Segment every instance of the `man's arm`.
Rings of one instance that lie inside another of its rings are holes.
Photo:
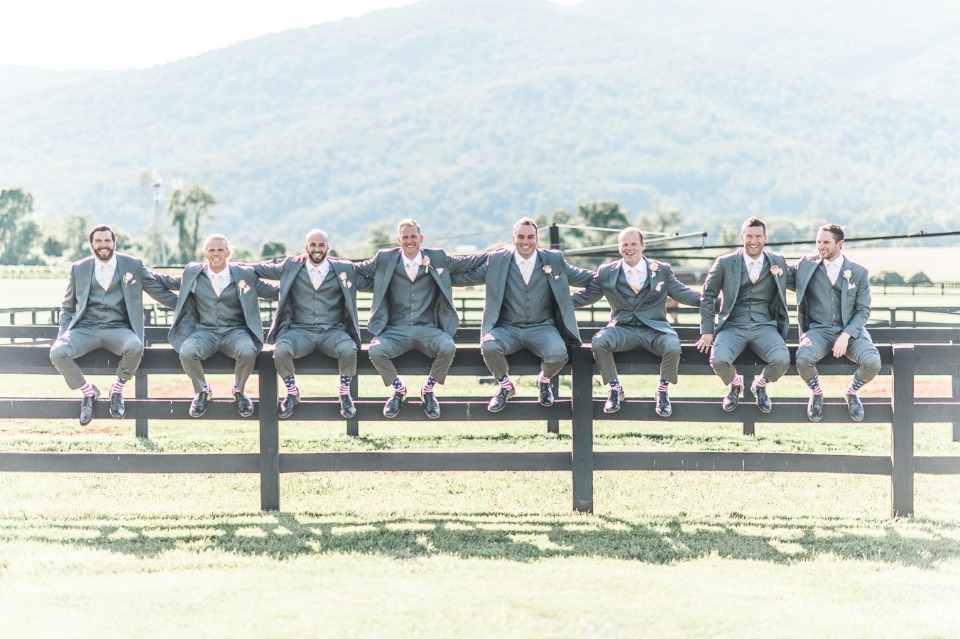
[[[259,298],[263,299],[278,300],[279,298],[280,290],[279,286],[263,281],[258,277],[255,279],[256,283],[257,294]]]
[[[858,277],[851,277],[848,286],[848,295],[851,293],[850,284],[854,285],[853,291],[855,294],[855,299],[853,313],[850,320],[844,328],[843,332],[849,334],[852,339],[858,337],[863,330],[871,313],[872,296],[871,294],[868,273],[864,268],[860,272]]]
[[[661,270],[663,270],[666,283],[667,295],[674,300],[687,306],[698,307],[700,303],[701,294],[696,291],[688,287],[679,281],[669,267]]]
[[[720,258],[717,258],[708,273],[705,280],[699,303],[700,315],[700,328],[701,336],[696,345],[701,352],[707,352],[713,344],[715,329],[716,299],[722,289],[723,277]]]
[[[571,294],[571,299],[575,308],[580,308],[595,303],[604,295],[599,281],[599,271],[590,281],[585,288],[575,293]]]
[[[76,311],[75,267],[71,267],[68,283],[64,298],[62,302],[59,317],[59,325],[58,338],[63,335],[67,327],[71,322]]]
[[[171,292],[171,288],[159,280],[158,275],[167,278],[172,277],[154,273],[145,267],[141,261],[140,266],[140,274],[142,289],[145,292],[153,299],[169,309],[175,309],[178,299],[177,295]],[[176,288],[179,289],[179,281]]]
[[[564,259],[563,263],[566,271],[569,283],[575,286],[582,287],[588,286],[593,280],[596,274],[594,271],[574,266],[570,264]]]
[[[281,278],[282,270],[282,263],[268,262],[264,263],[250,263],[246,265],[251,267],[258,278],[274,280],[278,280]]]
[[[365,277],[374,278],[376,273],[376,264],[377,256],[358,262],[353,262],[354,266],[356,269],[357,273]]]
[[[467,256],[447,256],[447,263],[451,274],[460,273],[474,269],[486,263],[488,256],[488,252]]]
[[[469,270],[458,272],[451,273],[451,281],[453,286],[472,286],[485,283],[489,261],[484,262]]]

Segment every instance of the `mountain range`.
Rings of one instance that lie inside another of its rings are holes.
[[[33,193],[38,217],[53,220],[74,210],[138,233],[153,219],[153,200],[141,189],[141,173],[155,166],[170,184],[204,183],[217,196],[216,219],[206,226],[252,246],[277,238],[297,248],[309,227],[329,229],[334,245],[362,246],[368,226],[413,217],[421,221],[428,244],[484,243],[507,238],[514,218],[599,199],[617,200],[633,214],[664,205],[682,209],[687,230],[712,230],[747,215],[802,221],[829,219],[858,224],[869,234],[949,227],[960,203],[960,4],[935,1],[725,0],[592,0],[567,7],[540,0],[428,0],[358,18],[275,34],[155,68],[114,72],[55,73],[42,69],[0,68],[0,186],[22,186]]]

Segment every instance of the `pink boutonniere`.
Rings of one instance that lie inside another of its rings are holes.
[[[132,284],[136,282],[132,273],[128,272],[124,273],[123,282],[126,286]]]
[[[238,291],[241,295],[247,292],[250,288],[248,284],[243,280],[238,280],[237,287]]]
[[[777,265],[772,265],[770,269],[771,274],[776,277],[777,276],[781,275],[782,271],[782,269]]]
[[[352,283],[348,280],[347,275],[344,271],[339,274],[339,279],[342,285],[348,289],[352,287]]]
[[[649,262],[649,270],[651,274],[656,274],[659,270],[659,264],[655,262]]]
[[[552,267],[548,264],[543,266],[542,269],[545,274],[549,276],[552,276],[555,280],[559,280],[559,275],[554,276],[552,275],[553,271]]]
[[[429,270],[431,266],[430,258],[428,256],[424,256],[421,263],[425,270],[425,271],[429,271]]]

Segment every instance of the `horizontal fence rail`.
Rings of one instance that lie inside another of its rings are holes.
[[[253,418],[260,428],[258,453],[140,453],[0,452],[0,471],[21,472],[186,473],[260,473],[261,508],[274,511],[280,508],[280,474],[295,472],[430,471],[558,471],[571,473],[573,509],[590,513],[594,510],[593,473],[611,471],[813,472],[882,475],[891,477],[891,515],[912,515],[915,474],[960,474],[960,456],[914,456],[914,428],[916,423],[953,423],[956,440],[960,418],[960,345],[945,343],[957,339],[960,329],[900,329],[887,337],[937,339],[938,344],[879,344],[884,373],[893,376],[891,397],[866,400],[866,423],[890,423],[892,435],[890,456],[798,453],[598,451],[594,446],[594,426],[601,421],[741,423],[745,434],[752,434],[757,423],[806,423],[806,398],[778,399],[775,412],[764,415],[751,406],[725,413],[715,397],[673,398],[674,413],[668,420],[657,417],[652,400],[628,400],[615,415],[602,413],[604,398],[593,397],[595,367],[589,347],[571,348],[569,363],[560,374],[571,376],[571,397],[559,397],[552,408],[543,408],[532,398],[517,397],[499,414],[486,412],[487,397],[444,397],[441,422],[546,421],[550,432],[559,432],[559,419],[572,422],[570,452],[281,452],[279,439],[278,380],[271,353],[265,351],[256,358],[259,398]],[[127,400],[127,415],[137,421],[137,436],[146,437],[149,420],[186,419],[191,398],[148,398],[148,375],[183,373],[176,352],[165,346],[146,348],[136,383],[136,397]],[[347,434],[358,435],[360,422],[382,421],[382,398],[358,397],[355,377],[353,391],[358,409],[356,418],[343,420],[336,397],[307,399],[299,405],[296,420],[343,421]],[[0,419],[75,419],[77,399],[0,397]],[[0,345],[0,374],[57,375],[44,345]],[[621,374],[657,375],[660,358],[641,350],[615,355]],[[478,346],[459,347],[450,375],[488,376]],[[915,378],[926,375],[951,376],[951,397],[915,398]],[[683,347],[680,375],[714,375],[706,356],[689,344]],[[100,349],[77,360],[88,374],[113,374],[119,358]],[[298,361],[298,374],[338,374],[336,360],[316,353]],[[203,420],[238,420],[232,400],[214,398]],[[527,351],[510,356],[511,372],[520,375],[539,372],[539,360]],[[401,374],[428,370],[430,359],[413,351],[395,360]],[[822,423],[851,423],[843,401],[826,402]],[[850,361],[829,357],[820,363],[821,375],[851,374],[855,367]],[[746,380],[760,373],[764,363],[748,351],[736,361]],[[204,362],[208,373],[232,373],[234,360],[219,354]],[[397,419],[405,421],[427,420],[416,400],[405,405]],[[364,351],[358,359],[358,376],[377,375]],[[105,415],[106,405],[102,399],[98,410]]]

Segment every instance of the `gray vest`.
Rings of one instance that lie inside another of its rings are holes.
[[[634,326],[643,326],[644,324],[639,319],[639,310],[650,289],[650,277],[648,276],[645,281],[639,292],[635,293],[627,281],[623,270],[619,269],[616,284],[616,289],[626,301],[630,308],[624,309],[617,309],[614,313],[611,319],[619,325]]]
[[[317,328],[325,330],[343,326],[344,306],[342,293],[333,268],[329,269],[326,276],[318,289],[314,288],[309,276],[307,268],[303,267],[290,288],[290,307],[293,313],[293,320],[292,327],[297,328]]]
[[[508,268],[502,307],[498,323],[526,327],[554,324],[554,299],[546,276],[542,272],[542,263],[538,257],[535,263],[529,284],[525,283],[516,262],[512,260]]]
[[[197,307],[200,326],[210,329],[244,327],[246,324],[243,312],[236,289],[236,281],[232,281],[221,293],[219,297],[214,292],[211,281],[205,273],[201,273],[195,281],[196,285],[193,294]]]
[[[406,273],[402,258],[397,263],[388,287],[386,299],[390,313],[389,326],[428,326],[437,327],[436,308],[440,295],[440,290],[432,276],[420,269],[415,281],[411,282]]]
[[[838,277],[836,284],[831,285],[825,267],[818,267],[809,282],[804,294],[811,327],[843,327],[840,285],[842,278]]]
[[[726,323],[745,325],[743,324],[763,324],[776,325],[770,310],[770,303],[778,294],[774,279],[769,269],[769,262],[765,262],[761,270],[757,283],[751,283],[747,268],[742,269],[742,276],[736,301]]]
[[[102,328],[131,328],[120,281],[119,268],[116,268],[109,287],[105,292],[95,275],[92,279],[86,309],[83,316],[75,326],[87,328],[97,327]]]

